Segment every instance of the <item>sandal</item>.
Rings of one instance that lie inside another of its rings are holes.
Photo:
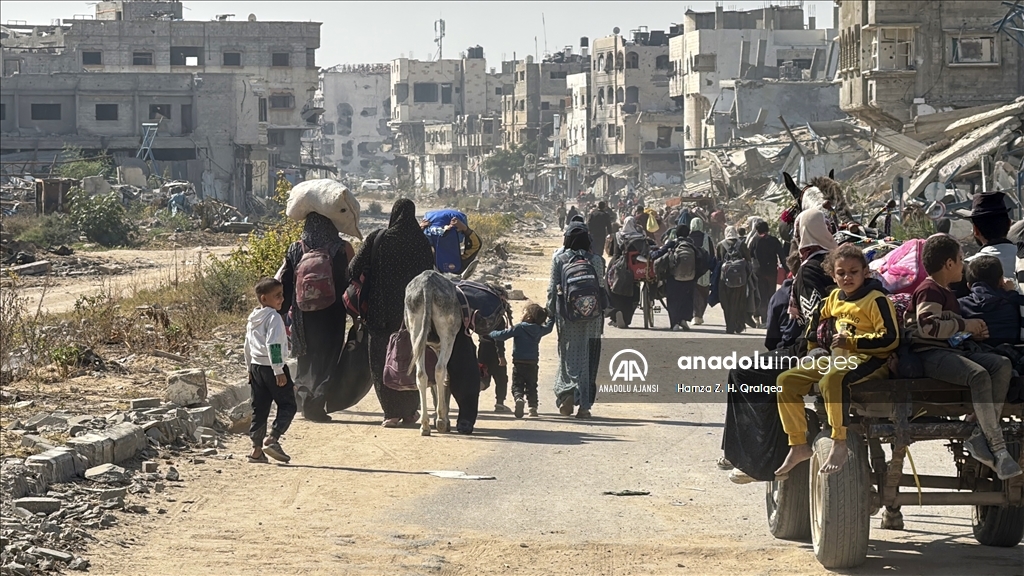
[[[401,419],[401,424],[405,425],[409,425],[418,424],[420,416],[418,411],[414,411],[411,415]]]
[[[382,423],[382,427],[387,428],[397,428],[401,420],[400,418],[391,418],[385,419]]]
[[[265,453],[260,456],[260,457],[256,458],[251,455],[246,456],[249,463],[258,463],[265,464],[269,463],[269,459]]]

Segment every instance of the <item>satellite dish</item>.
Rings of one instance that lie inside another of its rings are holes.
[[[614,27],[613,30],[613,34],[617,34],[616,35],[620,33],[620,28],[618,27]]]
[[[926,186],[924,190],[924,197],[929,202],[938,202],[947,195],[947,191],[943,183],[935,182]]]
[[[250,15],[249,13],[248,20],[250,22],[256,22],[257,20],[256,15],[251,13]]]

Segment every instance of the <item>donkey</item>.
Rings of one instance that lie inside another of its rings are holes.
[[[450,394],[447,381],[447,367],[458,331],[464,329],[462,304],[456,291],[454,281],[469,277],[477,266],[474,260],[460,276],[440,273],[434,270],[425,271],[413,279],[406,287],[404,319],[412,345],[412,360],[409,371],[415,366],[421,407],[421,435],[429,437],[430,433],[427,393],[429,386],[426,362],[426,349],[428,345],[436,354],[437,358],[434,381],[436,386],[435,400],[437,404],[436,430],[442,433],[449,431],[449,410]]]

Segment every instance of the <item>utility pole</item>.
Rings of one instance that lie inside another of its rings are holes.
[[[438,45],[437,60],[441,60],[443,57],[443,39],[445,36],[445,22],[442,18],[434,22],[435,32],[435,43]]]

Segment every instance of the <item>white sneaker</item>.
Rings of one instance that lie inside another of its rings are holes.
[[[679,324],[679,328],[683,331],[688,331],[691,329],[686,321],[684,321]]]
[[[758,481],[738,469],[733,469],[728,476],[730,481],[736,484],[742,485],[752,483]]]
[[[704,323],[703,318],[701,317],[695,317],[693,321],[694,326],[695,325],[703,325]]]

